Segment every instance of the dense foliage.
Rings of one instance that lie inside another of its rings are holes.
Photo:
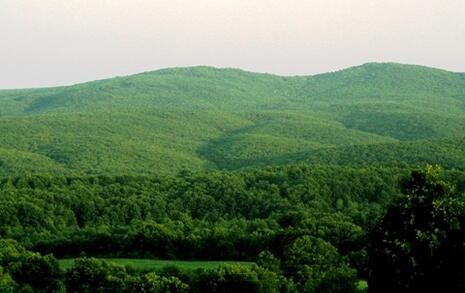
[[[0,91],[0,175],[7,176],[29,173],[47,173],[77,175],[135,175],[176,174],[179,170],[236,169],[302,162],[357,166],[383,165],[392,166],[439,164],[449,168],[465,168],[463,143],[465,130],[465,75],[423,67],[394,64],[367,64],[337,72],[307,77],[284,77],[246,72],[238,70],[201,67],[169,69],[60,88]]]
[[[371,292],[464,291],[465,202],[463,194],[465,189],[465,75],[417,66],[393,64],[366,64],[337,72],[305,77],[286,77],[204,67],[169,69],[60,88],[0,91],[0,292],[355,292],[363,290],[366,279]],[[228,265],[212,268],[190,269],[175,267],[143,270],[107,262],[103,258],[190,260],[230,260],[254,262],[252,266]],[[76,258],[72,268],[64,270],[56,258]],[[426,164],[441,164],[446,170],[440,174],[435,168],[415,169]]]
[[[94,292],[98,287],[101,292],[185,292],[236,292],[240,290],[247,292],[356,292],[358,279],[369,278],[372,287],[392,288],[382,283],[380,276],[398,279],[395,273],[407,258],[401,257],[402,263],[392,262],[395,258],[384,253],[399,253],[386,245],[402,243],[430,249],[435,242],[443,240],[451,246],[439,246],[450,252],[450,257],[455,257],[462,251],[453,252],[452,248],[461,247],[462,226],[453,215],[461,216],[459,196],[445,195],[447,201],[435,194],[443,184],[422,180],[423,172],[414,172],[410,181],[400,186],[411,170],[387,168],[352,168],[302,165],[250,171],[197,173],[183,172],[176,176],[149,177],[78,177],[32,176],[3,179],[0,184],[0,234],[3,239],[0,246],[1,285],[13,289],[43,291]],[[137,271],[86,256],[202,260],[247,260],[257,263],[254,267],[228,266],[212,269],[187,270],[173,269],[151,272]],[[412,225],[410,213],[428,210],[415,206],[417,192],[422,192],[421,204],[439,209],[432,215],[426,214],[423,218],[429,221],[424,231],[408,229]],[[440,176],[455,185],[454,195],[462,193],[465,187],[465,172],[447,171]],[[66,273],[60,270],[54,257],[83,257]],[[401,218],[394,210],[407,207],[403,202],[413,205]],[[381,224],[377,224],[384,214],[384,206],[392,204]],[[424,200],[428,196],[441,200],[431,204]],[[436,216],[446,214],[448,218],[439,223]],[[395,230],[392,241],[384,233]],[[393,272],[389,275],[387,264],[391,264]],[[431,264],[422,254],[419,259]],[[38,269],[42,274],[30,277]],[[416,266],[422,262],[411,258]],[[409,256],[413,252],[402,250]],[[438,251],[434,255],[445,255]]]
[[[318,166],[291,166],[287,167],[240,172],[182,173],[173,177],[63,177],[39,176],[17,177],[0,181],[0,232],[2,236],[16,239],[28,246],[35,245],[47,246],[48,240],[52,243],[66,246],[65,251],[82,251],[82,247],[73,250],[69,245],[85,245],[86,237],[80,239],[81,235],[86,234],[101,238],[102,244],[117,246],[122,240],[121,249],[141,234],[147,234],[160,239],[164,243],[191,243],[201,255],[203,245],[198,244],[208,239],[230,238],[241,244],[241,235],[251,240],[250,234],[255,231],[256,242],[266,247],[267,239],[274,235],[273,231],[306,222],[307,229],[321,230],[324,225],[333,225],[332,220],[344,223],[350,219],[355,224],[365,228],[371,225],[385,202],[398,194],[397,183],[402,173],[406,174],[408,170],[375,168],[356,169]],[[233,251],[219,247],[207,247],[205,253],[210,253],[212,258],[238,258]],[[158,257],[165,257],[171,254],[168,249],[158,250],[153,248]],[[104,241],[112,235],[118,235],[114,241]],[[95,247],[88,251],[97,251],[102,248]],[[143,245],[142,241],[133,241],[139,245]],[[219,254],[211,253],[212,249],[217,250]],[[245,249],[239,249],[243,253],[247,254]],[[126,249],[137,251],[135,247]],[[218,245],[222,241],[213,241]]]
[[[384,218],[374,230],[371,235],[372,241],[369,252],[370,256],[370,292],[464,292],[465,288],[465,196],[456,192],[451,184],[444,181],[439,178],[438,170],[431,167],[423,172],[413,172],[411,178],[403,184],[403,191],[406,196],[400,198],[390,206]]]

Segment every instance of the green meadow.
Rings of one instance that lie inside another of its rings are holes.
[[[161,269],[168,266],[175,266],[182,269],[196,269],[200,268],[209,269],[214,269],[222,265],[237,265],[249,267],[254,263],[250,262],[224,261],[192,261],[170,260],[162,260],[140,259],[111,258],[110,258],[104,258],[102,259],[110,263],[132,268],[142,270],[156,270]],[[75,262],[75,259],[60,259],[58,261],[61,269],[66,270],[72,268]]]

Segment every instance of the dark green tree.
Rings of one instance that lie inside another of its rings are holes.
[[[335,292],[346,293],[355,292],[356,286],[355,270],[349,268],[344,259],[331,244],[319,238],[308,236],[303,236],[292,243],[286,250],[285,257],[286,262],[283,268],[300,286],[298,291],[305,292],[320,292],[337,293]]]
[[[76,259],[74,267],[66,273],[66,282],[67,292],[81,292],[85,293],[96,292],[125,292],[132,280],[129,280],[129,276],[126,272],[125,268],[122,266],[111,264],[105,261],[92,258],[79,258],[81,259]]]
[[[5,293],[13,293],[17,291],[17,285],[13,280],[9,274],[4,273],[4,269],[0,266],[0,292]]]
[[[429,166],[422,170],[412,172],[410,178],[403,184],[402,188],[404,195],[389,207],[385,216],[373,230],[370,236],[369,259],[369,292],[465,292],[465,202],[464,197],[456,194],[452,185],[440,179],[439,168]]]
[[[279,272],[280,270],[280,260],[275,257],[272,253],[266,250],[267,251],[262,251],[258,256],[256,261],[257,265],[262,267],[270,271],[275,272]]]
[[[189,286],[177,278],[173,276],[168,277],[160,276],[152,272],[144,275],[141,278],[141,290],[138,290],[138,292],[157,293],[179,293],[188,292]]]
[[[29,252],[21,257],[19,261],[11,264],[8,269],[15,282],[24,287],[28,287],[32,288],[34,292],[64,292],[64,285],[62,281],[62,275],[57,260],[52,255],[42,256],[36,253]]]

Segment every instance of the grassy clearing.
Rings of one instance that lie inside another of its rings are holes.
[[[107,259],[105,258],[106,261],[120,265],[132,267],[136,269],[149,270],[153,270],[160,269],[166,266],[176,266],[185,269],[211,268],[215,268],[221,265],[226,264],[232,264],[239,265],[250,266],[254,263],[248,262],[224,261],[191,261],[169,260],[162,260],[140,259],[125,259],[117,258]],[[59,264],[62,269],[66,270],[73,267],[75,259],[60,259]]]

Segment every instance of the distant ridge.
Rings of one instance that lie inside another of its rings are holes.
[[[105,81],[113,79],[122,79],[148,74],[168,73],[177,71],[192,72],[198,70],[235,71],[247,74],[260,75],[265,75],[285,78],[306,77],[313,77],[321,75],[332,74],[355,69],[360,68],[370,68],[390,66],[410,68],[415,68],[458,74],[465,76],[465,72],[460,72],[423,65],[407,64],[392,62],[367,62],[362,64],[332,71],[324,72],[313,74],[296,74],[282,75],[274,73],[264,72],[259,72],[233,67],[222,67],[203,65],[188,66],[182,67],[178,66],[138,72],[132,74],[120,75],[88,81],[81,82],[73,84],[57,86],[48,86],[36,88],[33,87],[29,88],[14,88],[0,89],[0,92],[10,91],[25,90],[45,89],[60,88],[72,86],[76,86],[84,84]]]
[[[171,68],[56,88],[14,90],[0,90],[0,174],[59,172],[94,174],[139,174],[172,173],[180,170],[233,169],[304,162],[331,164],[383,165],[437,163],[453,168],[465,168],[465,162],[459,159],[465,152],[458,143],[465,135],[465,74],[422,66],[391,63],[368,63],[338,71],[310,76],[281,76],[234,69],[203,66]],[[404,159],[411,152],[417,152],[408,160]]]

